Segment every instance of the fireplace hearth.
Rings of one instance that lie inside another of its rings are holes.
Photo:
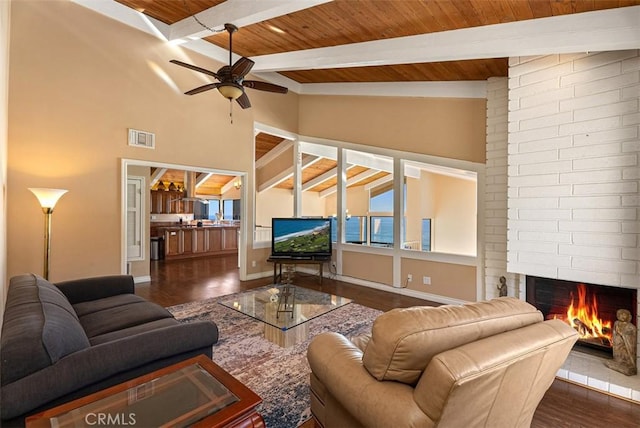
[[[612,357],[612,346],[611,341],[612,327],[616,319],[616,310],[621,309],[627,309],[631,312],[633,321],[637,326],[637,290],[631,289],[552,279],[533,276],[526,276],[526,300],[541,311],[545,319],[559,318],[571,325],[580,333],[580,337],[574,349],[608,358]]]

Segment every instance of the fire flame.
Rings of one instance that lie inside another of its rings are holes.
[[[581,339],[587,339],[592,338],[599,339],[606,338],[611,343],[612,337],[611,321],[603,322],[598,316],[598,311],[597,300],[594,294],[592,297],[591,302],[587,302],[587,290],[585,284],[579,284],[577,288],[578,296],[578,303],[574,305],[574,298],[573,293],[571,303],[567,310],[567,320],[573,328],[577,330]]]

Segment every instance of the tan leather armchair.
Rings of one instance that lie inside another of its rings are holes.
[[[460,306],[418,307],[392,310],[376,318],[370,335],[350,340],[338,333],[324,333],[314,338],[308,349],[308,359],[311,369],[311,409],[317,425],[328,427],[529,427],[536,408],[577,339],[577,333],[562,321],[556,320],[543,321],[541,313],[527,303],[514,298],[499,298],[486,302],[472,303]]]

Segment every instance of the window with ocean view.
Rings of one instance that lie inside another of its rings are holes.
[[[345,243],[363,244],[367,243],[367,216],[349,216],[345,222]],[[331,217],[332,227],[332,242],[337,242],[337,217]]]
[[[370,218],[371,228],[370,226],[371,233],[371,237],[370,241],[371,245],[392,247],[394,242],[393,237],[393,217],[389,216],[373,216]]]

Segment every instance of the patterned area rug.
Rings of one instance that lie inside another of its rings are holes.
[[[382,312],[352,303],[309,321],[309,339],[289,348],[283,348],[268,341],[264,337],[263,323],[217,303],[218,298],[172,306],[167,309],[179,320],[185,322],[200,320],[213,320],[219,327],[219,340],[213,349],[213,361],[219,365],[259,395],[264,401],[257,409],[264,419],[268,428],[291,428],[296,427],[310,418],[309,366],[306,357],[306,351],[310,341],[316,335],[325,331],[339,332],[348,337],[369,332],[373,321]]]

